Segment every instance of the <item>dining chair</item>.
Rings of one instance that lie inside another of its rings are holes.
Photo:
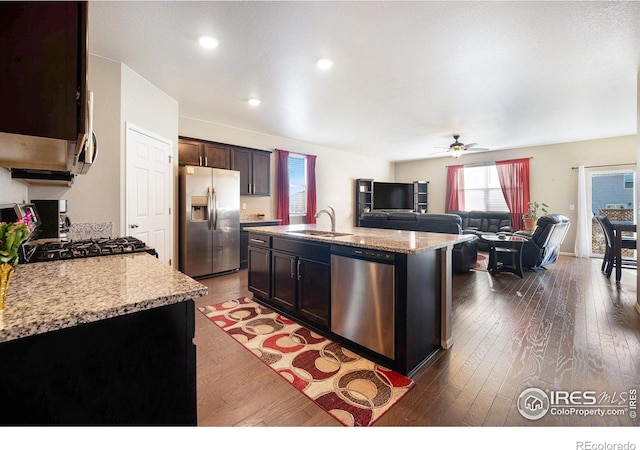
[[[604,215],[600,215],[595,217],[596,219],[602,227],[605,238],[605,242],[606,246],[601,271],[606,274],[607,278],[610,278],[612,272],[615,265],[615,238],[613,225],[608,217]],[[636,238],[632,237],[622,236],[621,245],[621,249],[636,249],[637,245]]]

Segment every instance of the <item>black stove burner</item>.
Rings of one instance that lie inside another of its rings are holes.
[[[156,252],[139,239],[131,237],[121,237],[123,238],[105,239],[93,239],[73,241],[53,241],[36,244],[25,250],[24,262],[37,262],[61,260],[117,254],[122,254],[142,252],[147,252],[156,256]]]

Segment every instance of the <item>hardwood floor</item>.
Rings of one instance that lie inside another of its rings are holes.
[[[536,422],[523,418],[516,408],[517,398],[524,389],[531,387],[553,390],[591,390],[616,395],[640,387],[640,315],[635,309],[637,293],[635,270],[624,269],[620,286],[600,273],[601,260],[563,256],[545,271],[526,272],[523,280],[508,273],[493,277],[484,271],[453,276],[453,347],[448,351],[441,351],[415,376],[416,386],[375,424],[381,426],[627,426],[639,424],[627,416],[584,417],[577,415],[556,416],[548,414]],[[342,426],[202,315],[196,311],[198,421],[200,426]],[[196,307],[242,296],[252,296],[247,290],[247,271],[242,270],[238,273],[202,280],[209,289],[209,295],[196,300]]]

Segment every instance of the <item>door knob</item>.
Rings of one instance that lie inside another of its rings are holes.
[[[137,224],[132,224],[131,223],[130,228],[135,229],[133,228],[137,228],[140,226]]]

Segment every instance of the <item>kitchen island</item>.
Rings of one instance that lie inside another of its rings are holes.
[[[0,314],[0,424],[31,424],[196,425],[194,318],[193,299],[207,294],[207,287],[162,263],[147,252],[18,265],[12,278],[4,310]]]
[[[381,364],[409,375],[415,372],[440,348],[447,349],[452,346],[451,323],[452,249],[455,244],[469,240],[473,236],[353,227],[331,232],[320,229],[314,225],[251,227],[249,238],[249,289],[258,300]],[[367,299],[374,301],[369,309],[366,305]],[[355,302],[365,304],[354,307]]]

